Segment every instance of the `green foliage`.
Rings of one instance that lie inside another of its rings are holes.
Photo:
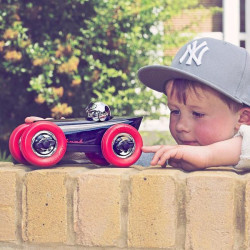
[[[12,162],[12,158],[10,154],[9,156],[6,151],[0,151],[0,162]]]
[[[157,116],[159,104],[165,102],[164,98],[157,98],[136,79],[136,72],[142,66],[154,63],[169,64],[171,57],[167,55],[163,57],[159,55],[158,51],[164,51],[165,46],[177,47],[189,38],[181,36],[181,30],[175,32],[171,27],[171,18],[179,13],[184,9],[197,7],[198,0],[126,0],[122,1],[118,0],[8,0],[0,2],[0,98],[1,102],[0,119],[0,142],[7,141],[10,131],[19,124],[23,122],[24,117],[31,115],[60,117],[61,116],[84,116],[84,107],[91,101],[97,99],[111,105],[114,115],[131,115],[136,110],[143,110],[146,115]],[[164,26],[165,32],[161,31]]]
[[[140,131],[141,137],[142,135],[144,145],[175,145],[176,143],[171,135],[170,131]]]

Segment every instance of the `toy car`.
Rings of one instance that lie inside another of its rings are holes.
[[[103,115],[99,117],[104,121],[96,121],[82,118],[76,119],[47,120],[37,121],[30,124],[23,124],[17,127],[11,134],[9,142],[9,148],[12,155],[15,160],[20,163],[34,165],[40,167],[49,167],[58,163],[63,157],[66,151],[84,152],[87,157],[92,162],[99,165],[107,165],[111,164],[120,167],[128,167],[136,162],[141,155],[142,139],[138,130],[143,117],[134,117],[130,118],[122,117],[111,117],[109,112],[109,119],[103,119]]]

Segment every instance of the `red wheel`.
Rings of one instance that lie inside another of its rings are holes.
[[[67,142],[64,134],[60,127],[55,124],[51,122],[45,121],[40,121],[34,123],[26,130],[24,132],[21,139],[21,150],[25,158],[30,164],[35,165],[41,167],[48,167],[54,165],[60,161],[64,155],[66,151],[67,146]]]
[[[25,158],[24,158],[20,149],[20,140],[22,135],[26,128],[30,126],[30,124],[24,124],[20,125],[16,128],[15,128],[11,134],[9,141],[9,149],[12,156],[18,163],[27,164],[29,164],[28,163]]]
[[[86,157],[93,163],[97,165],[104,166],[108,166],[109,164],[103,156],[97,153],[85,153]]]
[[[143,144],[142,139],[138,131],[133,127],[129,125],[125,124],[118,124],[109,128],[105,133],[102,139],[101,146],[103,155],[107,161],[111,164],[121,167],[128,167],[134,163],[138,160],[141,154],[141,148]]]

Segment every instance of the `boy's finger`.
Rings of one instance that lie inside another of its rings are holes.
[[[31,123],[38,120],[43,120],[43,118],[34,116],[29,116],[31,117],[26,117],[25,119],[25,123]]]
[[[161,165],[166,164],[164,163],[174,155],[176,154],[176,147],[174,146],[170,146],[164,145],[166,146],[160,146],[159,151],[158,149],[156,153],[155,151],[155,154],[152,160],[152,164],[153,164],[157,165],[155,164]]]
[[[144,146],[142,147],[142,151],[146,153],[153,153],[158,151],[161,147],[160,145],[156,145],[154,146]]]
[[[164,154],[164,151],[162,147],[161,146],[157,148],[159,149],[157,150],[156,150],[152,160],[151,163],[153,165],[160,165],[161,159]]]

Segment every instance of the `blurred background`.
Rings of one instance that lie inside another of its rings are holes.
[[[158,94],[143,86],[137,79],[136,73],[140,67],[150,64],[160,64],[169,65],[178,48],[191,39],[197,37],[208,36],[226,40],[240,46],[250,49],[250,29],[247,24],[250,23],[250,2],[243,0],[134,0],[32,0],[0,0],[0,161],[9,160],[8,141],[11,131],[20,124],[24,122],[25,117],[33,115],[43,117],[85,117],[85,106],[91,101],[102,101],[109,105],[114,116],[144,115],[144,121],[140,129],[145,144],[168,143],[173,143],[168,131],[168,113],[166,107],[166,97]]]

